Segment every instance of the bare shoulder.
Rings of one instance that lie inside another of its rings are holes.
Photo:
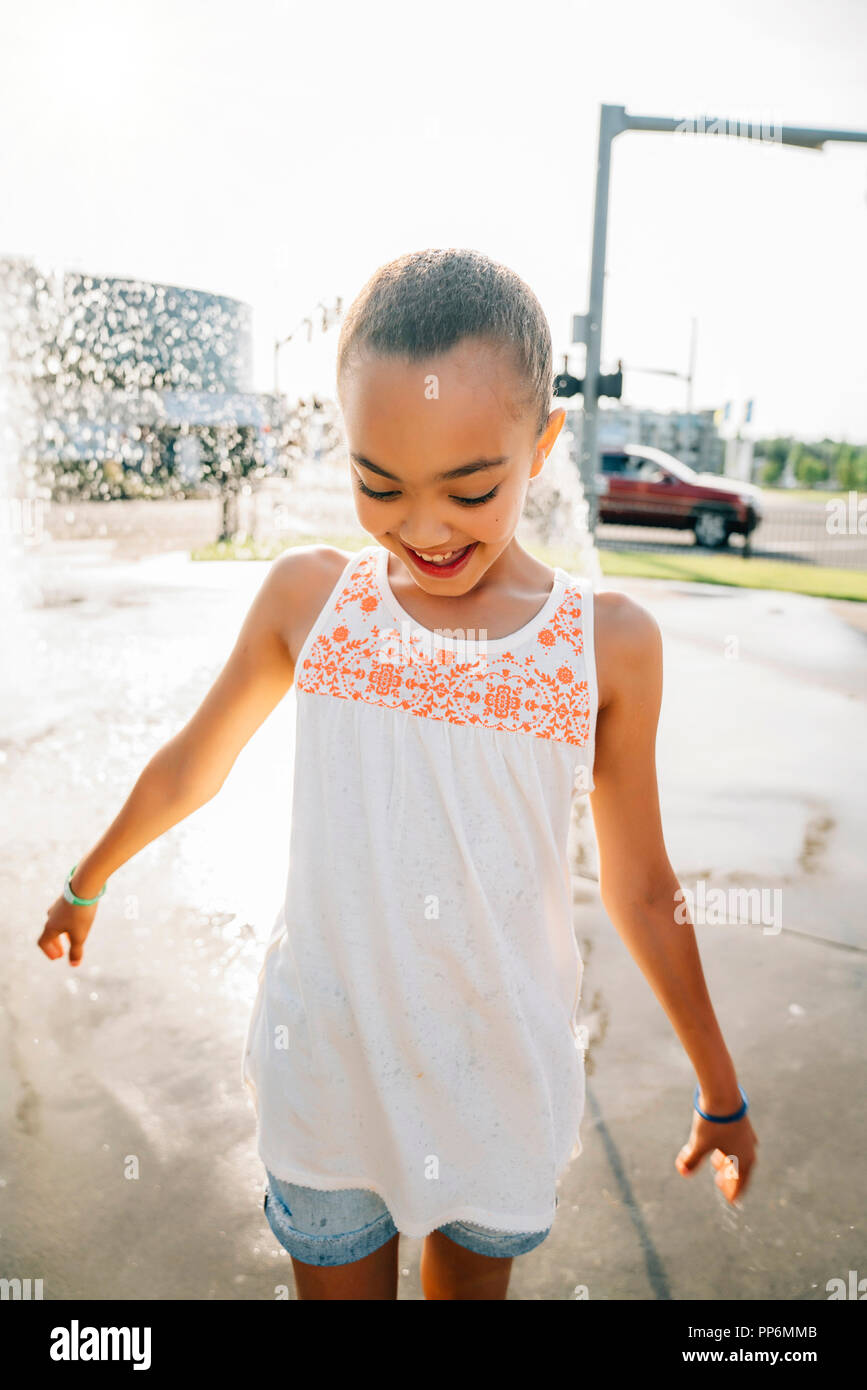
[[[329,545],[312,544],[289,548],[273,561],[269,578],[273,581],[278,623],[294,664],[307,636],[342,572],[352,557],[352,553]]]
[[[628,595],[611,589],[594,594],[594,637],[600,709],[609,704],[618,696],[631,694],[644,681],[650,691],[661,681],[662,639],[659,625],[649,610]]]
[[[284,583],[290,586],[314,581],[318,578],[326,579],[330,575],[334,576],[333,583],[351,558],[351,553],[328,545],[312,544],[289,547],[272,562],[272,569]]]

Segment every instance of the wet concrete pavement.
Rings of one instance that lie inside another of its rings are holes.
[[[78,971],[45,959],[34,944],[66,872],[115,816],[145,762],[193,713],[224,663],[267,564],[192,563],[179,551],[124,565],[89,543],[19,569],[6,628],[7,678],[0,689],[0,881],[5,901],[0,1168],[0,1276],[44,1279],[45,1298],[271,1299],[281,1283],[294,1294],[290,1261],[266,1226],[252,1104],[240,1079],[242,1049],[265,942],[284,888],[288,846],[294,704],[291,692],[244,750],[219,796],[126,863],[112,878]],[[548,1241],[513,1264],[511,1299],[602,1299],[824,1299],[827,1280],[867,1269],[864,1233],[864,816],[867,635],[824,600],[712,586],[610,580],[654,612],[665,637],[665,686],[657,758],[666,845],[682,886],[763,889],[779,908],[773,921],[696,925],[712,998],[750,1101],[761,1154],[741,1210],[728,1208],[706,1166],[684,1181],[672,1165],[689,1132],[694,1076],[667,1020],[599,903],[590,815],[576,833],[575,927],[586,966],[582,1016],[590,1035],[584,1151],[562,1179],[557,1220]],[[419,1241],[401,1238],[401,1298],[419,1299]]]

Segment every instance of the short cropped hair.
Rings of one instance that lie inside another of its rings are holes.
[[[369,350],[378,355],[420,360],[449,350],[464,338],[477,337],[498,341],[513,348],[518,373],[526,382],[525,398],[517,403],[516,416],[532,410],[535,414],[537,439],[547,424],[554,389],[552,339],[548,320],[535,294],[515,272],[474,249],[428,249],[407,253],[380,267],[366,283],[345,314],[338,341],[336,375],[337,389],[354,353]]]

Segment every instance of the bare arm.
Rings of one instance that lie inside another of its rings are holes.
[[[184,727],[154,754],[139,776],[126,802],[100,839],[80,861],[70,884],[77,897],[96,897],[109,876],[147,845],[216,796],[243,747],[290,688],[294,677],[293,661],[284,636],[288,615],[299,600],[310,565],[309,547],[281,555],[271,566],[247,614],[231,654],[198,709]],[[69,905],[61,895],[49,910],[47,923],[37,944],[52,960],[64,954],[58,936],[70,935],[70,964],[78,964],[97,906]]]
[[[661,822],[655,760],[655,744],[662,692],[662,639],[657,623],[647,611],[623,594],[598,594],[595,631],[600,690],[593,791],[590,798],[599,852],[601,897],[608,915],[650,985],[695,1068],[700,1087],[700,1105],[710,1113],[731,1114],[741,1105],[736,1073],[711,1002],[701,964],[694,928],[675,896],[680,886],[666,852]],[[727,1143],[729,1153],[740,1153],[741,1191],[751,1164],[754,1136],[748,1118],[728,1125],[712,1125],[696,1116],[716,1144]]]

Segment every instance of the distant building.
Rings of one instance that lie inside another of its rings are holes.
[[[89,276],[76,272],[65,272],[57,302],[59,311],[57,347],[63,363],[76,366],[82,374],[122,389],[249,393],[252,374],[252,310],[241,301],[199,290],[126,278]]]
[[[598,414],[598,442],[601,449],[632,443],[650,445],[670,453],[699,472],[723,473],[726,441],[717,434],[713,409],[694,412],[671,411],[665,412],[613,405],[600,407]],[[567,411],[566,427],[575,435],[575,446],[580,446],[583,411],[579,408]]]
[[[29,430],[24,454],[38,463],[61,465],[107,464],[148,475],[159,469],[189,486],[199,479],[204,451],[220,454],[239,448],[265,468],[274,461],[276,439],[286,410],[282,399],[252,391],[252,310],[239,300],[194,289],[121,277],[103,277],[76,271],[44,272],[28,261],[0,261],[0,281],[7,304],[14,304],[17,295],[15,340],[11,355],[17,362],[19,379],[27,378],[35,427]]]

